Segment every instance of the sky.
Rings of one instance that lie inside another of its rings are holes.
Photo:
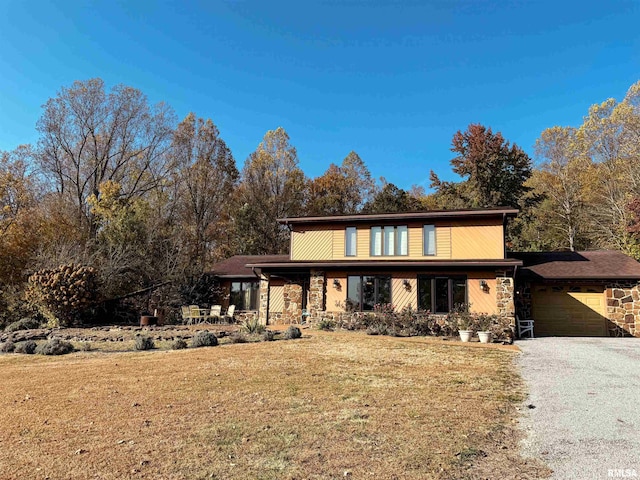
[[[457,179],[450,169],[452,135],[472,123],[481,123],[521,147],[535,159],[533,144],[543,130],[556,125],[579,126],[591,105],[613,97],[621,100],[629,87],[640,79],[640,2],[635,0],[421,1],[150,1],[0,0],[0,150],[11,150],[20,144],[38,142],[36,124],[45,102],[75,81],[101,77],[109,88],[122,83],[145,92],[150,103],[166,102],[181,120],[190,112],[214,120],[240,168],[267,131],[283,126],[297,150],[301,167],[308,177],[320,176],[331,163],[339,164],[352,149],[359,154],[375,178],[382,177],[404,189],[417,185],[428,187],[430,169],[446,180]]]

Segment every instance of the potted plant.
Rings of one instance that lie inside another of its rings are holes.
[[[481,343],[490,343],[492,340],[492,333],[489,329],[495,324],[495,316],[482,313],[477,316],[475,320],[475,326]]]
[[[473,335],[473,320],[467,304],[456,305],[451,313],[450,318],[453,325],[458,331],[458,333],[462,342],[469,342]]]

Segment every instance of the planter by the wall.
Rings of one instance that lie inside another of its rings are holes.
[[[490,343],[492,340],[492,333],[488,331],[479,331],[478,334],[479,339],[481,343]]]
[[[459,334],[461,342],[469,342],[473,335],[473,330],[459,330]]]

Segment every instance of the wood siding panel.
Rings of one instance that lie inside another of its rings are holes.
[[[499,225],[452,226],[451,233],[451,259],[500,259],[504,258],[503,228],[501,224]]]
[[[279,313],[283,312],[284,308],[284,285],[280,282],[275,282],[270,282],[269,305],[269,313]]]
[[[412,307],[415,311],[417,308],[417,276],[412,273],[392,273],[392,292],[391,301],[395,308],[395,312],[399,312],[404,308],[408,306]],[[410,287],[408,291],[404,284],[405,279],[409,280]]]
[[[291,256],[292,260],[324,260],[331,259],[333,254],[333,230],[314,228],[309,228],[304,230],[292,232],[292,247]]]
[[[433,222],[436,226],[436,255],[430,256],[423,255],[423,222],[399,223],[395,226],[408,225],[408,256],[370,256],[370,230],[372,225],[357,225],[356,246],[356,257],[345,257],[345,230],[348,225],[329,224],[300,227],[292,232],[291,255],[292,260],[424,260],[504,259],[504,243],[502,223],[498,220],[491,220],[489,225],[468,224],[470,222]]]
[[[497,314],[498,312],[496,301],[496,285],[495,272],[473,272],[468,274],[467,287],[467,296],[471,311],[477,313]],[[488,284],[488,288],[485,292],[480,286],[480,280],[484,280]]]

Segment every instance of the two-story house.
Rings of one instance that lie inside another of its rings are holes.
[[[231,302],[241,309],[257,310],[261,319],[269,323],[287,323],[299,321],[305,311],[310,317],[337,315],[343,312],[373,310],[375,304],[392,304],[398,310],[407,307],[445,314],[457,304],[470,303],[472,311],[494,313],[513,321],[514,314],[514,273],[523,261],[506,257],[504,239],[506,221],[517,214],[517,210],[509,208],[425,212],[417,213],[288,218],[278,220],[291,230],[290,256],[235,257],[215,266],[214,272],[226,282]]]
[[[390,214],[287,218],[278,221],[291,230],[290,255],[236,256],[214,265],[213,272],[221,281],[225,293],[223,304],[235,304],[240,317],[257,315],[265,323],[298,323],[303,318],[337,317],[347,312],[372,310],[376,304],[392,304],[398,311],[407,306],[444,315],[457,304],[468,303],[472,311],[499,315],[505,325],[513,324],[515,315],[535,319],[536,333],[546,335],[640,335],[640,263],[616,251],[512,253],[508,255],[505,246],[505,224],[519,212],[511,208],[484,209]]]

